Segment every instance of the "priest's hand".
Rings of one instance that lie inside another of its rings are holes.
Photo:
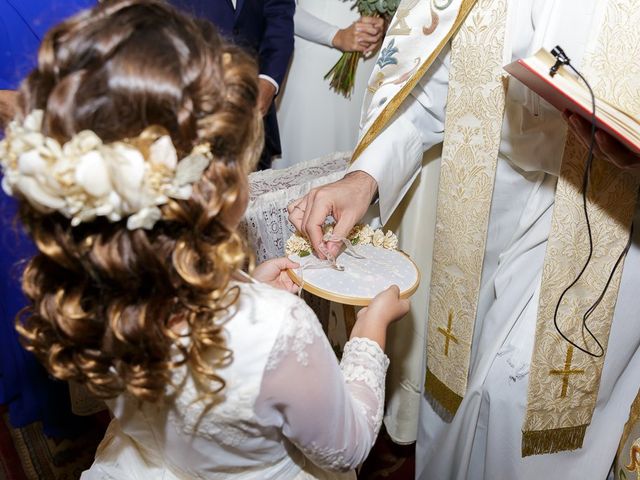
[[[340,250],[342,243],[334,241],[324,241],[322,228],[328,216],[332,216],[336,222],[333,232],[334,237],[342,237],[346,238],[356,223],[363,217],[376,193],[377,189],[377,183],[373,177],[363,171],[358,170],[350,173],[338,181],[312,190],[305,196],[291,203],[288,207],[289,219],[299,232],[306,234],[319,258],[336,257]]]
[[[292,261],[285,257],[268,260],[257,266],[252,273],[252,277],[259,282],[265,283],[275,288],[293,293],[297,293],[298,287],[290,278],[286,271],[289,269],[295,269],[301,266],[297,263]]]
[[[640,155],[633,152],[610,135],[601,130],[597,130],[595,136],[594,154],[599,157],[615,165],[621,169],[634,172],[640,170]],[[568,123],[571,131],[576,134],[581,143],[588,149],[591,142],[591,123],[587,121],[577,114],[573,113],[566,113],[562,115]]]

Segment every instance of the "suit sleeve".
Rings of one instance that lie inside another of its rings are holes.
[[[265,0],[263,10],[265,21],[265,27],[259,50],[260,73],[271,78],[281,86],[285,76],[293,50],[294,40],[294,23],[293,18],[295,11],[295,0]]]

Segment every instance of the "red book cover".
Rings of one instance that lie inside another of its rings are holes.
[[[588,121],[592,122],[592,114],[590,102],[587,107],[578,99],[573,97],[571,92],[563,89],[563,85],[555,79],[559,74],[553,77],[549,73],[548,67],[543,73],[528,63],[528,59],[521,59],[504,67],[506,71],[559,110],[563,112],[567,110],[579,114]],[[640,142],[632,137],[619,126],[602,115],[603,102],[596,97],[596,126],[605,131],[622,143],[635,153],[640,155]],[[638,123],[630,121],[636,125],[629,125],[628,128],[638,128]]]

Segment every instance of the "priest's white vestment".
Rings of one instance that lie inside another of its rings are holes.
[[[467,392],[451,424],[441,420],[424,397],[405,388],[392,390],[386,424],[392,435],[401,440],[410,440],[411,415],[403,415],[403,405],[420,402],[416,477],[423,480],[486,479],[605,479],[610,469],[631,404],[640,385],[640,301],[640,232],[636,231],[624,269],[595,410],[581,449],[521,458],[522,429],[527,401],[528,376],[534,342],[542,271],[554,202],[555,191],[568,129],[560,113],[513,78],[509,80],[493,199],[491,209],[478,308],[472,345]],[[437,175],[436,161],[426,173],[422,168],[423,152],[442,142],[449,73],[449,49],[445,49],[386,127],[352,165],[349,170],[364,170],[378,181],[380,217],[386,224],[419,175],[421,184],[413,200],[433,202],[436,197],[419,191],[433,186],[433,175]],[[606,0],[508,0],[504,63],[532,55],[541,47],[562,46],[578,69],[594,34],[602,27]],[[391,357],[409,368],[394,372],[396,384],[417,386],[424,383],[424,336],[427,312],[425,307],[419,316],[414,308],[412,326],[405,324],[391,337]],[[413,248],[419,248],[420,239],[430,248],[434,222],[433,204],[411,205],[409,215],[401,221],[401,231],[412,239]],[[422,343],[421,357],[413,356],[410,362],[402,348],[416,345]],[[424,281],[428,284],[430,263],[422,264]],[[426,213],[418,223],[420,209]]]

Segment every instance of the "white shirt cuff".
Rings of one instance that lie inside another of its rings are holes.
[[[267,81],[272,84],[275,88],[276,89],[275,94],[276,95],[278,94],[279,90],[279,84],[271,77],[267,75],[263,74],[259,74],[259,78]]]

